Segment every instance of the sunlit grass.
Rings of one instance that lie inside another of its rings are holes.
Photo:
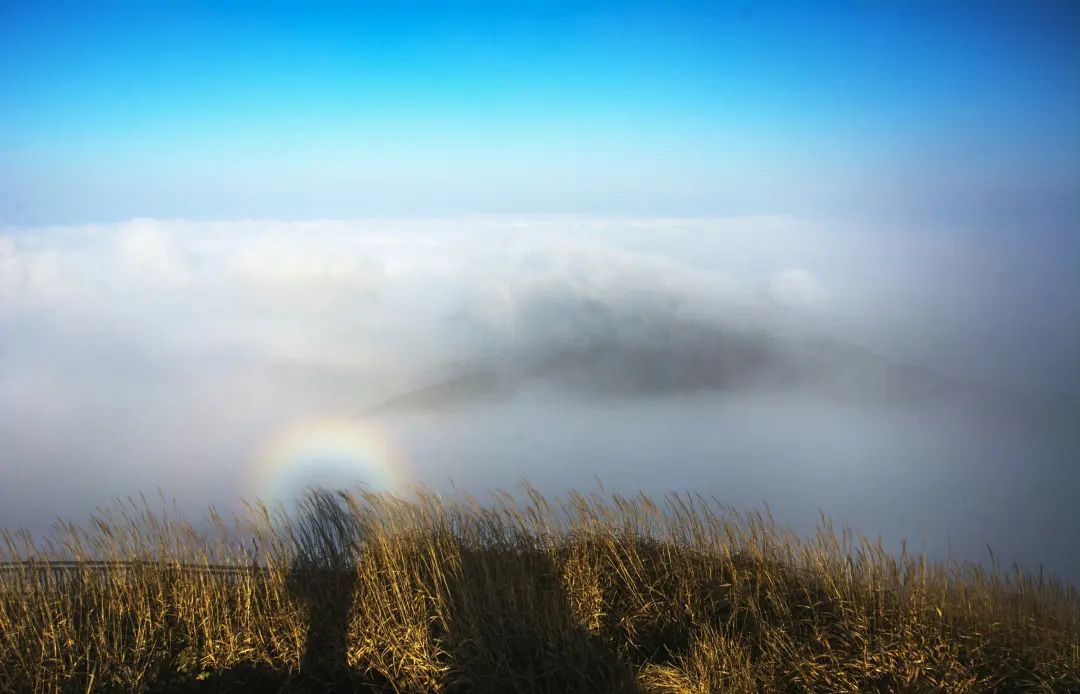
[[[701,497],[671,495],[658,502],[648,498],[571,494],[557,503],[528,488],[519,495],[495,494],[488,503],[421,492],[404,499],[383,494],[312,492],[294,514],[254,504],[243,518],[228,520],[211,512],[202,531],[168,509],[156,513],[144,502],[119,504],[81,526],[64,524],[47,543],[13,531],[2,534],[0,581],[0,691],[201,691],[375,689],[412,692],[531,691],[755,692],[760,691],[1080,691],[1080,601],[1074,588],[1044,577],[968,566],[934,564],[903,552],[899,557],[824,522],[815,538],[805,539],[779,528],[763,513],[740,514]]]

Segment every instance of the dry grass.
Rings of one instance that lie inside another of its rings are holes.
[[[649,499],[573,495],[556,505],[529,488],[518,498],[498,493],[489,504],[421,493],[406,500],[378,494],[313,492],[295,515],[255,505],[244,519],[229,522],[211,513],[209,531],[198,531],[171,511],[152,513],[144,503],[122,503],[83,526],[65,525],[44,545],[14,532],[2,535],[0,582],[0,690],[16,692],[153,691],[345,691],[462,692],[1041,691],[1080,691],[1080,606],[1075,589],[1041,577],[930,563],[916,556],[892,556],[877,546],[824,526],[808,541],[781,530],[762,514],[738,514],[700,497],[668,496],[661,505]]]

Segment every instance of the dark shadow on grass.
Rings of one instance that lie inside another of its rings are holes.
[[[310,490],[302,503],[294,527],[295,557],[286,583],[290,594],[304,606],[307,619],[305,646],[299,669],[300,679],[309,686],[317,686],[322,691],[351,691],[347,642],[350,618],[356,586],[355,560],[362,535],[358,520],[339,495],[323,490]]]
[[[443,619],[431,621],[432,634],[443,650],[447,670],[441,678],[448,692],[504,693],[521,692],[547,693],[638,692],[634,668],[610,640],[588,630],[575,611],[567,594],[562,566],[547,549],[535,546],[528,537],[513,542],[458,548],[460,562],[446,578]],[[316,491],[308,495],[293,526],[295,554],[286,582],[290,595],[306,611],[307,623],[305,647],[296,672],[257,664],[242,664],[223,670],[173,680],[153,689],[162,692],[278,692],[285,693],[398,691],[390,682],[351,668],[348,659],[349,628],[357,586],[355,563],[362,537],[359,522],[336,495]]]
[[[360,677],[350,670],[348,659],[348,632],[356,585],[355,557],[361,538],[361,527],[339,494],[317,489],[308,491],[298,509],[291,535],[295,554],[285,583],[292,598],[303,606],[307,624],[304,650],[298,672],[283,671],[263,664],[244,663],[225,669],[176,680],[155,691],[172,692],[280,692],[293,693],[383,691],[387,683]]]
[[[620,657],[612,643],[587,630],[575,614],[569,600],[557,565],[545,550],[519,548],[488,548],[462,551],[460,573],[451,585],[449,618],[441,637],[450,656],[451,672],[449,692],[563,692],[570,693],[638,691],[632,667]]]

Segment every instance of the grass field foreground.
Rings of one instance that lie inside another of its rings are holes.
[[[496,493],[486,502],[419,491],[405,498],[380,493],[311,491],[293,514],[255,503],[242,518],[228,520],[211,511],[201,530],[167,506],[158,512],[144,501],[118,503],[83,525],[60,524],[49,541],[36,541],[23,532],[4,532],[0,544],[0,692],[368,691],[435,692],[1080,691],[1080,602],[1074,587],[1040,576],[935,562],[904,552],[897,556],[824,520],[815,538],[802,538],[777,526],[766,513],[739,513],[710,499],[689,495],[627,497],[572,493],[557,503],[528,487],[519,495]]]

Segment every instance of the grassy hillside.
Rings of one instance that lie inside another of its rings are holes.
[[[1080,690],[1080,604],[1075,589],[1038,577],[931,564],[918,557],[891,556],[875,545],[823,525],[816,539],[800,540],[759,514],[737,514],[698,497],[631,498],[572,495],[557,504],[528,489],[519,497],[497,494],[489,504],[419,495],[406,501],[380,494],[315,492],[290,516],[256,505],[244,520],[227,521],[211,513],[209,531],[197,530],[172,512],[153,513],[143,504],[122,504],[81,526],[66,525],[44,546],[14,532],[3,535],[0,575],[0,691],[368,691],[438,692],[1075,691]]]

